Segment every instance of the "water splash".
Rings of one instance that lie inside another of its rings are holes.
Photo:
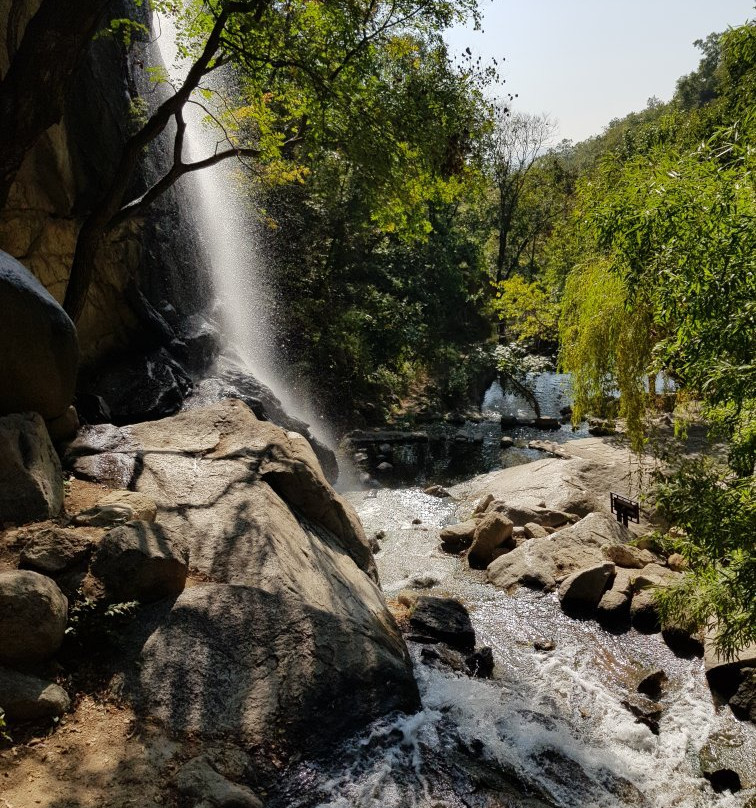
[[[244,168],[239,161],[231,158],[213,166],[184,176],[181,180],[188,192],[197,229],[206,253],[216,297],[215,304],[209,307],[221,328],[224,354],[274,392],[290,415],[308,422],[314,435],[332,446],[334,442],[323,419],[314,412],[304,391],[295,389],[302,381],[290,378],[282,364],[277,347],[276,319],[280,304],[267,276],[264,255],[260,243],[260,226],[250,194],[250,183],[244,181]],[[183,111],[186,125],[183,153],[184,161],[198,161],[230,146],[226,133],[208,114],[215,102],[196,91]],[[156,45],[174,89],[181,86],[190,66],[190,61],[182,59],[178,51],[176,26],[173,17],[154,14],[153,29],[158,33]],[[219,99],[224,95],[223,78],[221,74],[203,82],[203,88],[216,91]]]

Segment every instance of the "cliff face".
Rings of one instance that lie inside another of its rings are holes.
[[[0,247],[27,266],[59,302],[63,298],[82,218],[99,202],[127,137],[136,126],[147,105],[159,101],[162,90],[151,85],[145,69],[153,61],[147,45],[135,44],[128,50],[109,34],[95,38],[72,82],[62,122],[49,128],[27,155],[0,218]],[[97,276],[78,327],[83,365],[91,365],[111,353],[128,349],[146,341],[138,310],[130,306],[125,290],[133,280],[154,304],[167,299],[182,313],[197,311],[208,294],[208,285],[197,265],[202,252],[194,234],[181,188],[170,192],[156,205],[147,222],[132,222],[117,230],[101,248]],[[14,49],[39,4],[39,0],[0,0],[0,77],[7,70]],[[154,145],[139,176],[134,178],[134,191],[144,190],[166,162],[170,132]],[[146,8],[121,0],[113,11],[115,17],[131,17],[149,23]]]

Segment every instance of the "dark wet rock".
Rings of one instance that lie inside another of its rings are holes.
[[[70,699],[64,690],[54,683],[0,666],[0,704],[8,721],[33,721],[57,717],[70,709]]]
[[[695,626],[686,626],[670,623],[662,624],[662,637],[670,649],[678,656],[684,658],[702,657],[704,654],[704,644],[702,632]]]
[[[49,526],[33,532],[21,551],[19,568],[32,570],[48,576],[54,577],[74,567],[85,564],[91,553],[94,546],[94,540],[89,534],[72,529],[55,526]]]
[[[468,521],[444,527],[440,533],[441,545],[441,549],[446,552],[455,554],[460,553],[469,548],[472,543],[473,539],[478,523],[472,519]]]
[[[192,759],[183,765],[176,775],[174,780],[176,789],[183,797],[196,801],[194,805],[209,806],[216,808],[262,808],[263,803],[252,790],[245,786],[232,782],[216,770],[207,756],[203,755]]]
[[[510,436],[502,436],[500,439],[500,449],[506,449],[510,448],[514,446],[514,439]]]
[[[68,602],[58,586],[49,578],[32,570],[0,572],[0,662],[10,665],[33,663],[48,659],[60,648],[67,622]]]
[[[168,597],[175,597],[183,591],[188,570],[188,548],[179,535],[156,523],[143,521],[131,521],[106,533],[96,550],[90,565],[90,572],[103,583],[108,598],[115,602],[138,601],[142,603],[148,603]]]
[[[0,251],[0,307],[3,322],[0,331],[0,415],[25,412],[36,412],[46,419],[54,419],[63,415],[74,398],[78,361],[78,344],[75,326],[63,309],[35,277],[21,264],[5,252]]]
[[[384,474],[392,472],[394,468],[392,464],[385,461],[378,464],[376,471],[382,474]]]
[[[737,689],[728,702],[735,716],[743,720],[749,720],[756,723],[756,668],[743,668],[741,671],[742,679]]]
[[[590,612],[598,605],[611,578],[615,572],[615,566],[611,563],[604,563],[577,571],[566,578],[560,585],[558,590],[559,600],[563,610],[568,613],[581,611]]]
[[[82,391],[78,391],[75,397],[74,402],[81,425],[89,425],[112,423],[112,414],[106,401],[99,395]]]
[[[535,419],[534,425],[536,429],[551,430],[558,430],[561,426],[561,422],[559,418],[550,416],[540,416]]]
[[[459,601],[449,598],[422,596],[418,599],[409,622],[414,629],[445,643],[452,647],[464,652],[469,652],[473,650],[475,645],[475,634],[467,610]]]
[[[221,341],[221,332],[217,325],[198,314],[194,314],[182,319],[179,325],[179,341],[173,349],[180,361],[193,373],[201,373],[209,368],[219,354]]]
[[[108,403],[114,425],[123,425],[163,418],[178,412],[192,388],[192,382],[186,370],[163,348],[150,353],[131,356],[109,365],[87,384],[87,391],[101,396]]]
[[[487,646],[483,646],[464,659],[469,673],[477,678],[491,678],[495,666],[492,648]]]
[[[742,788],[740,777],[736,771],[728,768],[719,768],[711,770],[703,771],[703,775],[710,783],[715,793],[721,793],[728,790],[732,793],[738,793]]]
[[[657,701],[661,698],[663,691],[668,681],[668,677],[665,671],[661,668],[657,668],[645,674],[638,684],[636,690],[651,699]]]
[[[653,589],[643,589],[633,595],[630,608],[630,615],[632,626],[641,633],[649,634],[661,631],[661,627],[658,607],[655,600]]]
[[[627,699],[622,701],[622,705],[635,716],[636,720],[649,728],[655,735],[659,735],[659,724],[664,708],[663,706],[654,701],[635,695],[633,695]]]
[[[552,651],[556,649],[556,645],[554,641],[548,639],[540,638],[533,641],[533,646],[535,650],[543,652],[548,652]]]
[[[473,536],[473,540],[467,556],[468,563],[472,569],[485,569],[497,555],[496,551],[500,549],[511,549],[515,547],[516,543],[513,537],[513,525],[511,520],[499,513],[493,513],[487,512],[477,524]]]
[[[704,668],[710,687],[728,700],[733,695],[742,682],[742,669],[756,667],[756,644],[752,644],[736,653],[734,658],[724,658],[716,650],[714,638],[714,631],[706,634],[704,641]]]
[[[0,418],[0,521],[21,524],[34,521],[41,521],[58,515],[63,505],[63,475],[59,458],[53,446],[43,420],[39,414],[28,412],[8,415]]]

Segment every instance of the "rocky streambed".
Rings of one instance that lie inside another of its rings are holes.
[[[270,804],[276,806],[337,808],[497,806],[630,806],[702,808],[706,806],[752,806],[756,797],[756,735],[753,724],[739,720],[711,694],[702,657],[676,655],[652,626],[603,628],[593,615],[568,616],[553,584],[532,588],[495,585],[502,569],[475,570],[464,558],[441,550],[441,536],[450,525],[464,523],[491,497],[547,514],[577,510],[575,526],[559,530],[605,533],[606,541],[586,542],[588,556],[608,546],[626,545],[633,537],[608,516],[608,490],[614,486],[632,494],[642,472],[622,448],[594,438],[570,443],[563,458],[547,458],[513,469],[481,475],[448,489],[449,497],[426,493],[417,486],[348,493],[369,536],[378,536],[377,563],[384,591],[404,626],[421,694],[422,710],[412,715],[381,719],[326,759],[302,763],[290,768]],[[490,648],[494,666],[490,674],[472,669],[467,650],[450,648],[410,619],[408,608],[432,598],[454,599],[468,610],[477,648]],[[518,541],[521,547],[500,557],[518,555],[527,563],[533,537]],[[662,557],[655,565],[672,572]],[[590,557],[576,560],[578,566],[590,563]],[[638,535],[648,530],[643,519]]]

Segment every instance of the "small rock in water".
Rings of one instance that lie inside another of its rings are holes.
[[[735,693],[728,702],[735,716],[742,720],[749,720],[756,723],[756,668],[743,668],[741,671],[743,678]]]
[[[556,646],[553,640],[542,638],[540,638],[533,641],[533,646],[535,650],[543,652],[549,652],[555,650]]]
[[[469,652],[473,650],[475,645],[475,634],[467,610],[459,601],[449,598],[441,598],[426,596],[420,596],[410,621],[413,628],[464,652]]]
[[[704,775],[711,785],[715,793],[721,793],[725,791],[729,791],[736,794],[742,787],[740,778],[737,772],[731,769],[723,768],[714,771],[704,772]]]
[[[504,449],[514,447],[514,439],[510,436],[502,436],[500,439],[500,448]]]
[[[494,659],[492,649],[486,645],[467,657],[465,661],[468,669],[473,677],[480,678],[490,678],[493,672],[494,666]]]
[[[663,689],[668,679],[667,675],[663,669],[657,668],[644,676],[636,687],[637,691],[647,696],[653,700],[658,701],[662,694]]]
[[[417,525],[422,524],[422,520],[419,518],[415,518],[411,521],[413,525]]]
[[[446,489],[439,485],[432,485],[425,489],[424,488],[424,493],[428,495],[433,496],[440,498],[444,498],[452,496]]]
[[[424,589],[431,588],[439,583],[438,579],[431,575],[425,574],[419,574],[412,577],[409,583],[413,588]]]
[[[386,461],[382,461],[377,467],[377,471],[381,473],[387,473],[393,471],[394,466]]]
[[[659,722],[664,709],[661,705],[648,699],[636,696],[630,698],[621,702],[626,709],[635,716],[636,720],[649,728],[654,735],[659,735]]]

